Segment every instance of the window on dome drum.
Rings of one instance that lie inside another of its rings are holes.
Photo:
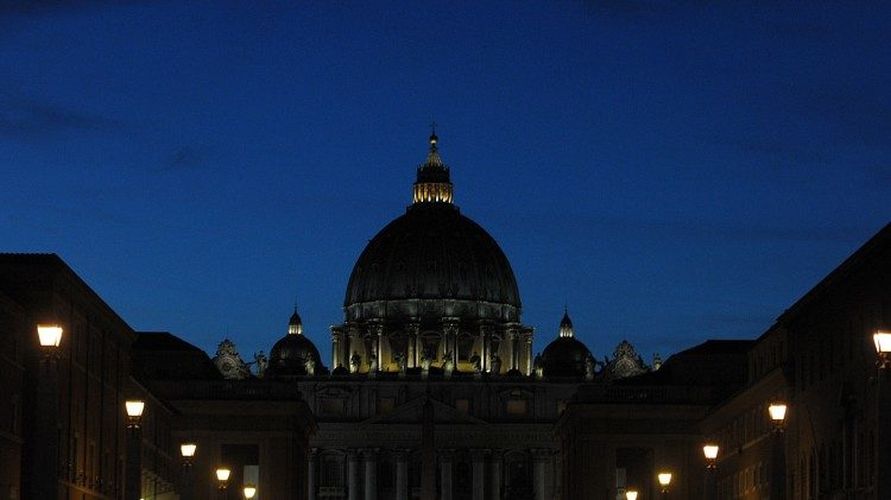
[[[526,399],[514,399],[506,401],[505,411],[509,415],[519,416],[526,415],[528,410],[528,405]]]

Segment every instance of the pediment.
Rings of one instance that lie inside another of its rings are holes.
[[[423,417],[423,407],[429,396],[425,395],[409,401],[395,408],[389,414],[376,416],[366,420],[361,424],[365,425],[388,424],[421,424]],[[433,419],[435,425],[458,425],[462,424],[481,425],[487,425],[486,421],[476,418],[440,401],[430,398],[433,408]]]

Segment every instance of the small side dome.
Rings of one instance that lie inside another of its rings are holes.
[[[322,363],[318,349],[303,333],[302,321],[296,309],[289,321],[288,334],[274,344],[270,352],[268,374],[274,377],[301,376],[309,376],[326,374],[328,370]]]
[[[593,358],[588,348],[581,342],[574,338],[574,328],[566,311],[560,325],[558,337],[549,344],[540,355],[540,366],[545,377],[583,377],[593,374]]]

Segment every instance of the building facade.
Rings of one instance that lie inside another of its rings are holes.
[[[552,427],[581,383],[599,383],[649,370],[629,343],[620,347],[614,360],[595,360],[586,346],[576,339],[570,318],[566,312],[552,340],[539,356],[533,356],[533,329],[522,323],[520,293],[508,259],[492,236],[461,212],[455,204],[449,169],[440,157],[438,137],[431,135],[426,161],[419,166],[410,207],[373,237],[355,263],[344,298],[344,322],[331,327],[331,367],[325,367],[314,344],[304,335],[302,321],[296,310],[290,319],[287,334],[273,346],[263,372],[251,373],[242,359],[232,356],[233,349],[224,341],[215,359],[221,373],[236,380],[251,377],[290,381],[297,386],[316,417],[319,429],[310,439],[309,498],[314,499],[538,499],[556,498],[562,488],[558,445]]]
[[[4,255],[0,260],[0,294],[3,298],[3,358],[4,365],[3,406],[11,439],[4,440],[2,476],[7,485],[0,498],[94,498],[113,497],[123,494],[123,463],[126,455],[125,436],[122,408],[131,386],[129,376],[129,351],[136,334],[69,268],[55,255]],[[64,324],[67,334],[57,353],[45,357],[38,344],[35,326],[42,323]]]
[[[661,492],[655,481],[660,470],[674,473],[670,492],[680,498],[731,499],[857,499],[880,500],[891,498],[888,477],[891,467],[891,388],[888,364],[882,365],[873,336],[877,332],[891,332],[891,228],[889,224],[790,308],[757,341],[730,343],[717,351],[713,340],[691,350],[707,354],[695,361],[687,350],[668,359],[658,372],[626,380],[624,392],[602,392],[581,386],[558,424],[566,485],[563,498],[620,498],[624,483],[641,490],[645,499]],[[646,451],[636,466],[629,467],[621,448],[633,446]],[[701,453],[703,444],[718,445],[718,457],[712,463]],[[785,408],[784,419],[773,419],[768,410],[773,404]],[[625,420],[609,426],[618,404],[627,414]],[[691,374],[678,377],[677,366]],[[677,418],[682,408],[687,418]]]
[[[205,353],[172,336],[158,341],[157,334],[141,334],[134,331],[55,254],[4,254],[0,256],[0,472],[0,499],[69,500],[213,498],[219,491],[212,470],[223,465],[233,468],[234,480],[242,481],[243,464],[261,467],[254,480],[266,499],[299,500],[306,498],[307,437],[315,428],[311,415],[297,388],[271,380],[249,380],[238,383],[224,380]],[[63,335],[56,349],[39,346],[38,325],[61,326]],[[191,467],[184,467],[179,445],[184,442],[197,443],[199,450]],[[138,423],[127,419],[125,401],[140,400],[146,405]],[[255,450],[258,460],[241,461],[244,449]],[[225,498],[242,498],[234,486]],[[292,478],[292,483],[283,482],[279,477]]]
[[[726,445],[717,466],[719,498],[764,498],[770,495],[793,499],[843,498],[876,499],[891,498],[891,491],[883,484],[891,459],[882,454],[891,446],[887,431],[891,421],[886,370],[877,367],[878,360],[873,339],[875,331],[890,331],[891,314],[891,229],[888,225],[779,317],[774,325],[760,337],[749,355],[749,383],[745,389],[715,410],[703,423],[703,433]],[[766,418],[768,405],[776,401],[788,402],[788,414],[781,431]]]

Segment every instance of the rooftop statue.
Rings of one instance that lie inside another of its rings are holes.
[[[237,380],[244,379],[251,377],[251,373],[247,365],[240,356],[234,343],[228,339],[224,339],[218,346],[217,352],[212,361],[225,379],[233,379]]]

